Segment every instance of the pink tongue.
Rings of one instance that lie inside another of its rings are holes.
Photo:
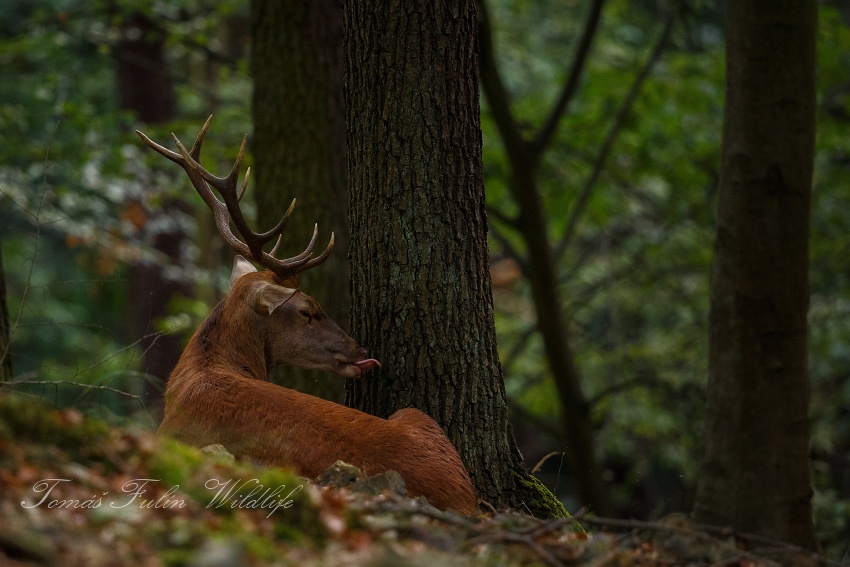
[[[361,372],[365,372],[377,367],[381,367],[381,364],[377,360],[373,359],[365,359],[354,363],[354,365],[358,367],[361,371]]]

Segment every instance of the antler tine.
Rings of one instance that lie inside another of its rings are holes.
[[[277,235],[279,238],[286,225],[294,209],[296,203],[296,199],[293,199],[288,209],[274,227],[268,231],[256,235],[257,239],[261,241],[264,244],[270,241]],[[271,253],[272,257],[275,253]]]
[[[306,248],[303,252],[282,262],[283,266],[297,268],[306,260],[312,256],[312,251],[318,238],[318,226],[317,222],[314,226],[314,230],[312,234],[311,239]]]
[[[283,274],[293,275],[324,262],[329,255],[334,245],[334,234],[332,233],[328,245],[321,255],[315,258],[310,259],[318,236],[318,224],[315,224],[313,233],[310,241],[306,249],[300,254],[294,257],[284,260],[276,260],[277,264],[274,269],[276,273]]]
[[[197,162],[200,156],[201,147],[204,140],[210,124],[212,119],[212,115],[210,115],[205,122],[197,136],[189,153],[190,156]]]
[[[241,202],[247,188],[250,177],[251,169],[249,166],[246,170],[244,178],[240,189],[237,195],[237,202]]]
[[[270,256],[274,257],[277,252],[278,249],[282,239],[282,235],[278,235],[278,237],[272,249],[269,253]]]
[[[153,141],[141,131],[137,130],[135,131],[147,145],[171,161],[181,166],[187,173],[193,185],[207,204],[213,211],[216,216],[220,215],[220,210],[225,205],[218,200],[204,181],[197,173],[194,169],[189,167],[186,159],[182,153],[176,153]],[[201,145],[207,128],[209,123],[209,118],[193,144],[192,152],[196,155],[199,154]],[[178,149],[182,146],[178,141]]]
[[[196,138],[191,150],[187,151],[176,135],[171,133],[180,153],[174,152],[154,142],[143,133],[137,130],[137,133],[147,145],[165,157],[181,166],[186,172],[198,193],[213,212],[217,227],[222,236],[233,249],[242,255],[253,256],[251,248],[237,238],[230,229],[228,214],[230,210],[226,203],[222,203],[215,195],[207,182],[207,178],[212,177],[198,162],[203,142],[213,116],[209,116]],[[220,184],[214,184],[215,188],[220,189]]]
[[[320,255],[316,257],[311,259],[302,266],[300,268],[298,271],[303,271],[313,267],[320,264],[326,260],[330,254],[334,246],[334,234],[332,231],[329,242],[325,250]]]
[[[150,147],[171,161],[182,166],[183,162],[182,155],[174,152],[160,145],[153,141],[141,131],[136,130],[137,135]]]
[[[153,141],[141,131],[136,130],[137,135],[150,147],[165,157],[185,168],[184,161],[182,154],[174,152]],[[211,121],[212,114],[207,119],[198,135],[197,136],[189,154],[196,162],[200,154],[202,144]],[[172,136],[176,138],[172,132]]]
[[[282,239],[282,232],[295,207],[297,199],[293,198],[292,202],[278,223],[269,233],[277,233],[277,240],[271,251],[269,253],[270,256],[274,258]]]
[[[172,135],[179,150],[186,163],[187,173],[189,168],[204,181],[218,191],[222,198],[232,221],[243,238],[252,258],[264,265],[262,247],[276,235],[267,233],[256,234],[249,227],[239,206],[241,196],[237,194],[236,186],[239,172],[247,144],[247,136],[243,137],[239,152],[230,173],[224,177],[217,177],[201,166],[174,134]],[[247,185],[247,178],[243,185]],[[198,138],[202,140],[202,135]]]

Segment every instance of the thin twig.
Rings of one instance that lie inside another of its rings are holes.
[[[584,26],[564,85],[557,101],[543,125],[531,144],[532,152],[538,157],[544,152],[551,141],[560,120],[576,93],[598,26],[602,10],[605,0],[594,0],[589,12]]]
[[[522,332],[508,353],[503,359],[502,365],[504,374],[509,375],[515,362],[522,353],[527,347],[531,339],[538,330],[537,324],[534,323]]]
[[[552,457],[563,453],[559,451],[554,451],[549,453],[540,459],[534,467],[530,471],[532,475],[537,473],[538,471],[543,465],[547,461]]]
[[[87,384],[65,380],[31,380],[26,379],[22,380],[17,380],[0,384],[0,387],[13,387],[19,385],[54,385],[58,384],[75,386],[75,387],[101,390],[105,390],[135,399],[141,403],[141,398],[137,395],[108,386]]]

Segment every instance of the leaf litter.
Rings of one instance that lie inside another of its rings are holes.
[[[762,538],[693,524],[683,515],[673,515],[653,523],[586,516],[542,520],[514,511],[493,511],[472,517],[433,508],[423,498],[405,498],[402,478],[392,472],[365,478],[357,468],[339,462],[313,482],[279,468],[236,460],[218,445],[200,450],[142,431],[111,428],[72,409],[56,410],[21,396],[0,394],[0,559],[0,567],[49,566],[291,566],[524,566],[528,565],[608,567],[703,566],[754,567],[781,565],[817,566],[835,564],[811,552]]]

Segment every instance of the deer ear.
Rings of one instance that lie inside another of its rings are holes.
[[[246,274],[258,271],[250,262],[240,255],[236,255],[234,259],[230,281],[231,288],[235,285],[236,281],[242,276]]]
[[[299,290],[271,284],[264,282],[256,282],[249,290],[246,296],[246,300],[249,306],[257,313],[263,315],[270,315],[279,307],[293,296]]]

